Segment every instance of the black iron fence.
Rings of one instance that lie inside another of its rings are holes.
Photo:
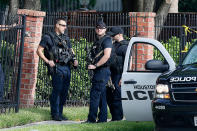
[[[19,107],[19,91],[21,74],[22,64],[23,51],[24,39],[24,35],[25,29],[24,25],[25,21],[25,16],[15,16],[19,19],[18,23],[15,23],[11,25],[7,25],[7,23],[4,24],[6,25],[1,25],[0,28],[0,114],[9,111],[13,110],[18,113]]]
[[[130,21],[128,13],[101,13],[103,14],[95,13],[84,13],[74,12],[72,13],[55,13],[47,14],[46,18],[44,20],[43,34],[53,30],[54,25],[54,19],[61,16],[62,17],[66,16],[68,20],[68,31],[66,32],[70,38],[73,46],[74,51],[76,52],[79,65],[78,69],[74,70],[72,70],[71,79],[71,86],[69,90],[68,96],[67,105],[84,105],[88,104],[90,89],[91,84],[86,67],[86,62],[85,58],[87,53],[86,50],[92,45],[94,40],[95,40],[95,30],[94,32],[96,22],[101,16],[108,27],[116,26],[120,26],[124,29],[125,35],[125,37],[129,38],[130,34],[130,27],[131,29]],[[45,65],[41,59],[39,63],[38,74],[38,78],[36,87],[36,98],[35,105],[41,105],[41,106],[50,104],[49,103],[49,96],[52,88],[51,83],[51,79],[47,74],[47,69]]]
[[[165,19],[162,17],[157,17],[155,20],[155,38],[162,42],[165,47],[173,58],[177,65],[178,64],[182,61],[182,60],[185,54],[191,45],[197,38],[197,33],[194,31],[197,31],[197,13],[171,13],[173,14],[168,14],[167,18]],[[164,22],[164,23],[162,22],[163,20]]]

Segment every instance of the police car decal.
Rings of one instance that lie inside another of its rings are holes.
[[[138,100],[149,100],[147,99],[151,100],[153,99],[154,93],[155,85],[134,85],[134,91],[127,90],[126,93],[128,98],[122,98],[122,100],[135,100],[133,99]]]
[[[195,82],[196,81],[196,77],[171,77],[170,80],[170,82]]]

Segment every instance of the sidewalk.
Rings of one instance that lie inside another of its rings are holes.
[[[69,121],[71,120],[65,121],[58,121],[50,120],[48,121],[44,121],[32,123],[24,125],[18,126],[7,128],[0,129],[0,131],[11,131],[13,129],[23,129],[23,128],[35,126],[40,125],[52,125],[52,124],[56,125],[60,124],[58,125],[65,124],[63,125],[70,124],[80,124],[85,121]],[[110,120],[111,119],[107,119],[108,123]],[[34,131],[38,131],[36,130],[31,130]],[[125,119],[126,118],[122,119],[125,120]]]
[[[33,123],[28,124],[20,126],[13,127],[0,129],[1,131],[5,131],[9,130],[8,131],[13,129],[17,129],[17,128],[19,129],[22,128],[20,129],[32,126],[43,125],[50,125],[55,124],[53,125],[64,124],[82,124],[80,123],[84,121],[55,121],[51,120],[49,121],[45,121]]]

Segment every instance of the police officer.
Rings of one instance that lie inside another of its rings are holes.
[[[98,107],[100,110],[98,111],[100,111],[98,115],[98,123],[101,122],[106,122],[107,120],[107,111],[106,92],[106,88],[105,86],[107,82],[109,79],[111,73],[110,72],[109,65],[108,67],[107,62],[110,57],[111,52],[112,48],[112,42],[111,37],[106,35],[106,25],[101,19],[97,22],[95,30],[97,36],[97,40],[96,41],[93,45],[92,50],[91,49],[93,58],[99,58],[95,63],[88,65],[88,69],[93,71],[94,72],[92,80],[92,87],[90,93],[90,103],[88,119],[86,122],[91,123],[95,123],[97,118]],[[99,56],[101,57],[96,57],[100,54],[103,54]]]
[[[121,98],[121,89],[120,85],[121,81],[121,77],[123,70],[124,61],[128,44],[129,42],[123,38],[123,32],[122,28],[118,27],[112,27],[109,32],[106,32],[113,38],[114,42],[113,45],[113,49],[116,55],[111,57],[114,59],[114,60],[110,67],[111,75],[112,82],[115,88],[116,89],[108,88],[107,89],[107,101],[112,117],[112,121],[116,121],[124,119],[123,118],[123,114]]]
[[[56,19],[53,32],[50,32],[44,35],[38,47],[37,52],[39,56],[47,65],[49,73],[52,77],[52,87],[53,85],[52,93],[50,97],[50,101],[51,113],[52,119],[56,121],[67,120],[67,118],[62,115],[63,110],[63,106],[66,100],[67,95],[70,84],[71,73],[70,68],[70,62],[74,62],[73,63],[74,66],[78,66],[78,62],[73,56],[74,53],[72,49],[71,43],[68,36],[64,34],[64,33],[67,28],[67,24],[66,20],[62,18],[57,18],[59,19]]]

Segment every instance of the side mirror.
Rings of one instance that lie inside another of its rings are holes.
[[[168,64],[164,64],[162,61],[158,60],[150,60],[146,62],[145,67],[146,70],[161,71],[163,72],[169,70],[169,65]]]

